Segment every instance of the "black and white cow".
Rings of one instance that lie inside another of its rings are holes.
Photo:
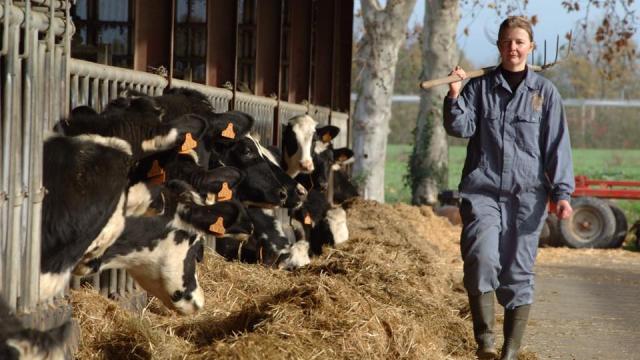
[[[4,301],[0,300],[0,359],[7,360],[65,360],[64,345],[70,337],[73,331],[73,327],[71,322],[66,322],[62,325],[46,331],[25,328],[19,320],[10,310]]]
[[[99,256],[111,245],[123,230],[126,198],[129,194],[128,187],[128,175],[133,165],[143,154],[174,147],[183,142],[185,133],[201,131],[204,125],[200,118],[184,117],[180,123],[160,124],[152,119],[137,121],[128,117],[114,118],[101,117],[83,107],[68,121],[62,121],[59,127],[73,136],[53,136],[45,140],[44,147],[43,184],[48,191],[43,204],[40,288],[40,300],[49,299],[63,290],[70,278],[71,269],[81,260],[86,261]]]
[[[288,120],[288,122],[283,128],[282,134],[283,166],[289,176],[293,178],[300,172],[307,173],[311,173],[314,169],[311,151],[313,142],[315,138],[317,122],[310,115],[298,115]]]
[[[137,161],[151,154],[176,147],[184,142],[187,133],[194,134],[198,136],[208,128],[207,120],[194,114],[185,115],[170,122],[159,122],[158,113],[151,111],[125,111],[114,113],[103,113],[99,114],[89,107],[82,106],[72,110],[69,118],[59,122],[56,126],[57,131],[67,136],[88,135],[95,135],[118,138],[127,142],[130,146],[133,159]]]
[[[321,255],[323,245],[334,246],[346,242],[349,236],[347,224],[346,212],[340,207],[333,207],[328,201],[324,192],[313,189],[309,191],[309,195],[302,207],[293,211],[292,218],[300,224],[302,224],[304,231],[304,236],[310,244],[309,249],[311,255]]]
[[[249,263],[258,263],[277,268],[291,270],[296,269],[309,264],[309,244],[305,241],[296,241],[285,234],[282,225],[275,215],[273,209],[253,208],[248,208],[248,213],[253,223],[254,231],[251,237],[246,242],[240,242],[223,237],[216,239],[216,251],[229,260],[238,260]]]
[[[141,286],[152,295],[157,297],[166,306],[183,314],[192,314],[202,308],[204,301],[203,293],[198,283],[195,263],[203,260],[203,239],[208,236],[222,236],[227,230],[247,237],[252,233],[253,225],[242,205],[234,201],[221,202],[210,206],[202,205],[202,200],[188,184],[178,181],[172,181],[166,186],[148,185],[148,193],[155,197],[150,201],[146,200],[136,205],[141,211],[126,218],[124,231],[102,256],[75,268],[74,272],[79,275],[85,275],[107,269],[126,269]]]

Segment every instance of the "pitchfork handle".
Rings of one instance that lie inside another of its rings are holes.
[[[461,80],[457,75],[451,75],[446,77],[432,80],[428,80],[420,83],[419,86],[423,89],[428,89],[436,86],[453,83]],[[468,79],[479,77],[488,73],[494,70],[496,66],[488,67],[476,70],[471,70],[466,72],[467,78]],[[544,70],[542,67],[534,65],[528,65],[531,69],[537,72]]]

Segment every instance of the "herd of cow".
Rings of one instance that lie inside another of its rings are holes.
[[[311,256],[320,254],[324,245],[340,244],[348,239],[346,214],[340,204],[358,193],[339,166],[350,161],[354,153],[346,148],[334,149],[331,142],[340,129],[333,126],[317,127],[317,122],[308,115],[295,116],[282,128],[282,148],[262,145],[252,130],[254,118],[238,110],[217,114],[204,94],[188,89],[169,89],[161,96],[153,97],[127,90],[119,98],[110,102],[100,114],[88,106],[75,107],[67,119],[59,122],[44,144],[44,186],[48,190],[43,203],[41,252],[40,301],[46,301],[63,292],[73,275],[88,275],[107,269],[126,269],[139,285],[165,305],[181,314],[193,314],[203,307],[204,297],[198,282],[196,262],[203,261],[205,243],[215,243],[216,252],[226,258],[284,269],[294,269],[307,265]],[[47,333],[22,328],[6,318],[11,317],[4,303],[0,313],[0,358],[57,358],[49,344],[66,332],[60,329]],[[329,202],[326,194],[330,176],[340,183]],[[284,225],[274,211],[278,208],[287,208],[291,221]]]

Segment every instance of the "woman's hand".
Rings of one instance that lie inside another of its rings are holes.
[[[562,220],[567,219],[571,217],[573,211],[571,206],[568,200],[560,200],[557,202],[556,209],[556,215],[559,220]]]
[[[449,88],[450,88],[448,95],[448,97],[455,99],[459,96],[462,85],[462,80],[466,79],[466,73],[460,66],[456,66],[449,75],[449,76],[454,75],[458,76],[461,80],[449,84]]]

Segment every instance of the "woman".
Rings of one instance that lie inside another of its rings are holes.
[[[561,96],[550,81],[533,72],[526,64],[527,57],[534,48],[532,26],[525,17],[506,18],[500,26],[497,43],[502,63],[491,73],[469,81],[461,92],[461,82],[452,83],[444,102],[444,127],[450,135],[469,139],[466,158],[459,187],[462,200],[460,210],[463,223],[461,250],[464,263],[464,284],[468,293],[478,357],[482,359],[493,359],[498,357],[494,342],[494,295],[505,309],[504,326],[504,343],[500,359],[516,359],[533,301],[534,279],[533,268],[537,250],[539,236],[546,214],[548,198],[556,205],[556,214],[560,220],[571,216],[570,194],[575,189],[569,136]],[[451,72],[463,80],[466,76],[463,69],[457,67]]]

